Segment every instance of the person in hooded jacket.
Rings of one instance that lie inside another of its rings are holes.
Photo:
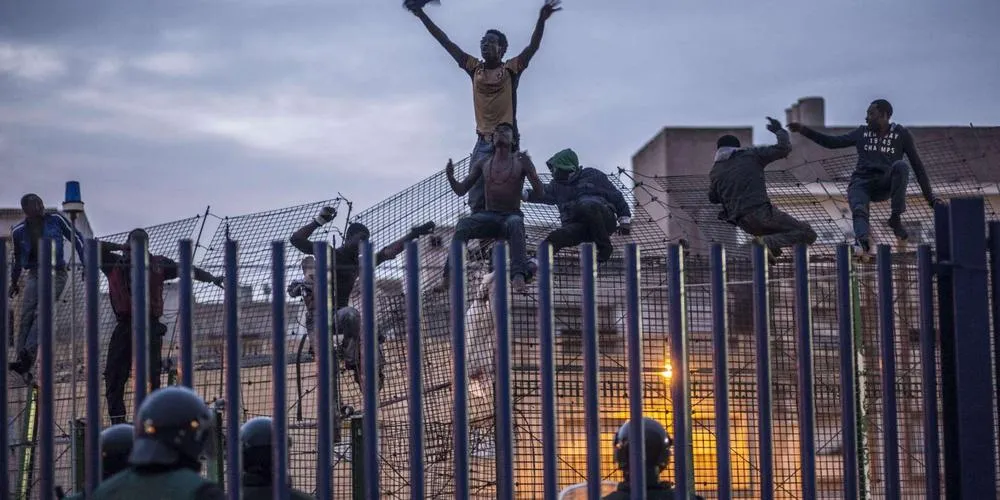
[[[545,185],[542,193],[535,193],[531,188],[524,190],[523,197],[526,201],[558,206],[560,214],[561,227],[551,232],[545,239],[552,245],[553,254],[564,248],[578,245],[583,242],[593,242],[597,248],[597,262],[605,262],[611,257],[613,250],[610,236],[616,233],[630,235],[631,210],[623,194],[608,178],[607,174],[595,168],[585,168],[581,166],[577,154],[571,149],[564,149],[551,157],[546,163],[554,179]]]
[[[272,419],[268,417],[257,417],[247,421],[240,429],[239,438],[241,443],[243,472],[242,478],[243,500],[261,500],[272,499],[273,485],[273,444]],[[295,489],[289,485],[289,499],[294,500],[310,500],[314,498],[303,492]],[[289,437],[289,450],[291,446],[291,441]]]
[[[778,121],[768,116],[768,130],[777,136],[777,145],[753,147],[741,147],[739,139],[731,135],[724,135],[718,139],[715,161],[710,173],[709,202],[723,205],[718,218],[733,224],[754,237],[767,248],[771,262],[782,254],[782,248],[802,244],[810,245],[818,238],[811,226],[774,207],[768,195],[764,170],[767,165],[788,156],[792,149],[788,133]]]

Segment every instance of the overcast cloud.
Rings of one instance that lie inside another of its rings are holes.
[[[347,195],[360,210],[443,168],[446,159],[466,157],[474,142],[471,90],[466,76],[398,0],[173,0],[38,0],[3,0],[0,11],[0,206],[16,206],[23,192],[38,192],[52,206],[59,205],[65,180],[81,180],[91,221],[100,234],[191,216],[210,205],[216,214],[232,215]],[[564,0],[564,9],[549,20],[541,49],[523,77],[519,94],[519,120],[524,146],[539,160],[566,146],[578,150],[584,163],[608,170],[629,165],[631,154],[666,125],[754,125],[758,141],[766,140],[764,115],[784,118],[783,110],[800,96],[825,96],[828,124],[861,124],[866,103],[879,96],[891,99],[897,111],[894,119],[905,124],[997,124],[1000,120],[1000,36],[996,29],[1000,6],[996,0],[910,0],[766,1]],[[485,29],[499,27],[508,35],[513,56],[527,43],[542,0],[446,0],[426,11],[465,51],[478,55],[478,42]]]

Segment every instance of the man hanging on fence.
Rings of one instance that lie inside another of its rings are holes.
[[[148,234],[142,229],[135,229],[129,233],[126,244],[101,242],[101,269],[107,278],[109,299],[117,321],[110,340],[104,374],[109,418],[113,424],[124,423],[127,415],[124,402],[125,390],[132,368],[132,340],[131,247],[130,242],[137,238],[148,243]],[[160,321],[163,311],[163,282],[179,278],[179,267],[175,261],[160,255],[150,255],[147,268],[148,273],[149,321],[148,339],[149,345],[148,360],[150,391],[160,387],[162,341],[167,329]],[[194,279],[200,282],[222,285],[224,279],[194,266]]]
[[[531,273],[526,254],[524,219],[520,207],[524,180],[528,179],[535,193],[542,193],[544,187],[529,156],[524,152],[518,152],[513,144],[514,132],[512,124],[502,123],[495,127],[492,142],[497,146],[491,155],[481,158],[470,166],[469,175],[462,181],[455,180],[453,163],[451,159],[446,166],[446,174],[451,187],[457,195],[462,196],[477,182],[482,178],[484,185],[485,210],[460,219],[455,226],[454,240],[465,242],[471,239],[492,238],[507,240],[510,246],[510,276],[515,291],[523,292]],[[443,283],[447,288],[450,269],[446,259],[443,275]]]
[[[14,260],[11,270],[9,295],[11,299],[22,291],[18,280],[22,271],[26,271],[16,348],[17,358],[8,368],[20,375],[28,386],[34,382],[33,370],[38,348],[38,268],[40,252],[39,246],[42,237],[54,240],[55,255],[54,294],[57,301],[65,286],[68,275],[67,266],[69,258],[64,249],[63,240],[70,241],[75,247],[79,263],[83,261],[83,237],[60,213],[46,213],[42,199],[37,194],[25,194],[21,200],[21,207],[26,219],[12,227],[12,237]]]
[[[540,47],[546,21],[555,12],[561,10],[561,0],[546,0],[540,11],[534,30],[528,45],[521,53],[506,61],[502,61],[509,44],[506,37],[500,30],[491,29],[486,32],[481,41],[481,60],[463,51],[424,13],[423,8],[428,0],[405,0],[404,5],[420,19],[430,33],[445,49],[472,81],[477,139],[470,160],[470,165],[493,154],[494,145],[490,138],[499,123],[510,123],[513,127],[513,144],[518,148],[520,135],[517,126],[517,90],[521,76]],[[470,186],[468,203],[473,213],[485,210],[484,186],[481,181]]]
[[[292,297],[302,297],[305,308],[305,327],[310,340],[310,347],[309,351],[311,355],[315,355],[314,322],[314,300],[313,289],[315,282],[315,259],[313,255],[308,255],[302,258],[300,265],[303,273],[303,279],[292,281],[287,288],[287,293]]]
[[[552,181],[545,185],[543,193],[535,193],[529,189],[524,190],[523,200],[558,206],[560,214],[561,227],[551,232],[545,239],[552,244],[554,254],[563,248],[575,246],[583,242],[594,242],[597,249],[597,262],[606,262],[613,252],[610,236],[616,232],[625,235],[630,234],[631,211],[625,197],[608,178],[607,174],[597,169],[581,167],[576,153],[571,149],[564,149],[551,157],[546,163],[553,177]]]
[[[902,126],[889,121],[893,113],[892,105],[886,100],[878,99],[869,104],[866,114],[866,124],[846,134],[838,136],[829,136],[797,123],[789,123],[789,129],[828,149],[837,149],[855,146],[857,151],[858,161],[848,186],[848,200],[851,210],[856,241],[855,252],[861,256],[870,255],[873,251],[870,233],[869,216],[869,203],[891,200],[891,214],[886,223],[899,240],[907,240],[908,233],[902,223],[901,216],[906,209],[906,193],[911,165],[924,197],[931,207],[942,201],[933,193],[928,175],[916,149],[914,140],[910,132]],[[904,153],[909,160],[909,164],[902,160]]]
[[[350,305],[350,298],[360,272],[360,244],[370,238],[370,230],[358,221],[347,226],[342,245],[334,250],[335,268],[333,278],[329,280],[331,293],[335,301],[334,324],[334,334],[342,336],[341,344],[338,350],[345,369],[353,371],[355,379],[362,391],[360,337],[361,322],[360,313]],[[300,251],[308,255],[313,255],[313,243],[308,239],[316,230],[332,221],[336,216],[336,211],[331,207],[323,207],[318,215],[291,235],[290,243]],[[411,229],[408,234],[378,251],[375,257],[376,266],[386,261],[394,259],[404,250],[406,242],[433,232],[435,226],[433,222],[428,222]],[[379,333],[379,388],[381,389],[384,379],[384,362],[381,345],[385,338]]]
[[[817,235],[808,223],[796,219],[773,206],[767,192],[764,170],[768,164],[788,156],[791,150],[789,135],[777,120],[769,117],[767,129],[777,135],[777,145],[742,148],[739,139],[731,135],[722,136],[717,142],[715,161],[710,173],[709,202],[723,205],[719,218],[733,224],[759,240],[768,250],[768,258],[772,263],[782,252],[781,248],[802,244],[811,245],[816,239]]]

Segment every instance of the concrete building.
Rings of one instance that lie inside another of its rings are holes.
[[[671,238],[686,238],[694,251],[704,250],[714,241],[733,247],[747,242],[742,232],[716,218],[719,208],[707,201],[708,178],[717,139],[724,134],[734,134],[745,144],[774,143],[772,134],[755,140],[751,126],[703,128],[669,126],[662,129],[632,157],[632,168],[636,181],[635,196]],[[793,150],[786,159],[771,164],[767,169],[770,195],[777,206],[795,216],[810,222],[819,235],[820,247],[854,239],[850,215],[846,201],[846,186],[856,161],[855,149],[827,150],[794,132],[791,136]],[[1000,176],[1000,127],[936,126],[902,123],[912,132],[936,193],[945,198],[967,195],[988,196],[988,209],[995,213],[1000,204],[997,187]],[[795,121],[827,134],[844,134],[863,124],[827,125],[825,117],[825,103],[822,97],[801,98],[785,111],[784,124]],[[930,241],[931,211],[922,198],[915,179],[911,177],[908,193],[908,209],[903,219],[919,242]],[[887,203],[873,203],[871,213],[876,242],[890,243],[895,240],[881,222],[888,218],[889,207]],[[857,103],[860,117],[866,103]]]

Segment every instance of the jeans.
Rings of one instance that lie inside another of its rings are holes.
[[[453,241],[467,242],[472,239],[484,239],[488,238],[503,239],[508,241],[510,250],[510,273],[512,277],[518,275],[525,279],[529,278],[529,270],[526,251],[524,220],[520,213],[512,213],[488,211],[480,211],[460,219],[456,225]],[[443,273],[445,280],[449,277],[450,267],[447,258]]]
[[[597,249],[597,262],[603,262],[609,259],[613,251],[610,237],[617,229],[617,222],[614,212],[600,201],[591,199],[577,201],[572,211],[574,217],[559,228],[551,232],[546,238],[553,246],[553,255],[563,248],[575,246],[583,242],[593,242]]]
[[[28,363],[33,364],[37,356],[39,331],[38,314],[39,297],[38,280],[38,271],[33,269],[25,275],[25,285],[23,290],[19,334],[17,340],[16,351],[19,356],[25,356]],[[57,302],[65,287],[68,275],[67,269],[55,270],[54,277],[54,303]]]
[[[468,204],[472,212],[475,213],[485,209],[485,195],[484,188],[483,179],[482,175],[471,188],[468,192]],[[476,162],[492,155],[495,150],[493,144],[481,136],[477,141],[473,149],[470,159],[470,167]]]
[[[363,365],[360,334],[361,326],[361,319],[359,311],[353,307],[347,306],[337,310],[334,316],[335,333],[342,336],[340,352],[345,369],[349,370],[354,372],[354,378],[362,392],[364,392]],[[384,372],[385,360],[382,345],[385,339],[382,335],[378,335],[378,344],[377,362],[378,370],[378,387],[380,391],[384,384]]]
[[[815,242],[817,235],[808,223],[796,219],[784,212],[775,208],[770,204],[765,204],[755,209],[739,219],[737,224],[741,229],[750,234],[761,238],[768,249],[777,249],[802,244],[810,245]]]
[[[112,424],[125,423],[127,419],[127,412],[124,402],[126,386],[132,370],[133,355],[132,351],[133,345],[132,319],[128,317],[120,317],[110,339],[104,375],[105,379],[107,409]],[[161,355],[163,338],[167,331],[167,327],[161,323],[158,318],[151,318],[148,333],[148,388],[150,392],[160,388],[161,362]]]
[[[891,216],[900,216],[906,209],[906,191],[909,178],[910,165],[901,160],[894,163],[888,171],[872,173],[864,172],[855,172],[852,176],[848,186],[848,199],[852,214],[855,237],[861,239],[869,237],[870,230],[869,217],[869,206],[871,202],[878,202],[891,200]]]

